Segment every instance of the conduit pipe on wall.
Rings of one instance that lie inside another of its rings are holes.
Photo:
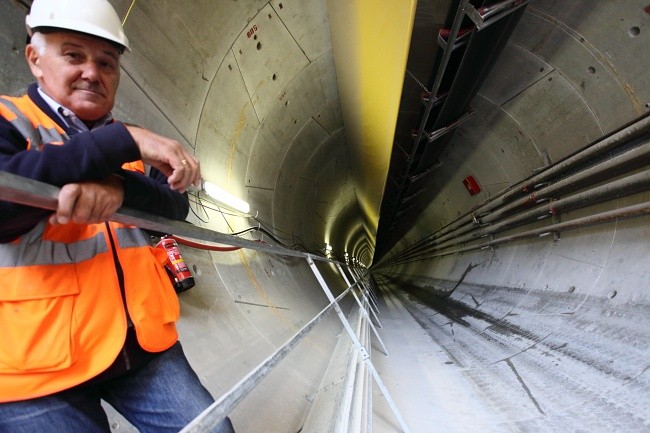
[[[557,178],[563,173],[578,169],[588,163],[626,145],[650,131],[650,115],[646,115],[627,126],[550,167],[510,188],[480,205],[470,212],[438,231],[412,245],[408,249],[394,255],[382,263],[392,263],[403,260],[430,248],[432,242],[438,240],[439,243],[475,229],[479,221],[476,215],[483,215],[482,222],[491,222],[499,219],[491,215],[502,216],[524,206],[529,207],[543,198],[549,199],[551,194],[566,193],[588,185],[604,180],[607,173],[611,175],[627,172],[648,163],[648,142],[593,167],[569,176],[571,180],[557,182],[544,192],[536,191],[532,200],[532,193],[524,198],[519,197],[523,193],[533,191],[536,186],[545,185],[550,181]],[[518,200],[498,213],[489,213],[513,200]]]
[[[461,253],[469,251],[488,248],[529,238],[541,237],[555,233],[587,227],[619,220],[650,215],[650,201],[639,204],[611,211],[604,212],[573,220],[515,234],[492,240],[478,245],[474,245],[450,251],[445,251],[427,256],[427,259],[437,257]]]
[[[650,163],[650,141],[623,154],[567,177],[553,184],[543,187],[526,197],[520,198],[496,211],[474,220],[475,225],[462,227],[445,235],[427,243],[435,242],[439,244],[475,229],[477,224],[489,224],[502,221],[505,216],[515,213],[518,209],[527,209],[541,202],[556,199],[561,195],[567,194],[598,183],[611,176],[627,173]],[[628,191],[622,191],[625,195]]]
[[[503,214],[499,215],[502,219],[495,224],[491,224],[496,218],[491,219],[486,224],[478,225],[478,220],[472,225],[466,225],[438,239],[419,243],[417,247],[411,248],[393,256],[387,263],[392,263],[416,260],[425,258],[433,252],[446,248],[498,233],[554,215],[559,216],[560,214],[592,205],[650,190],[650,170],[628,176],[561,199],[554,200],[560,190],[565,193],[569,190],[579,189],[578,184],[583,181],[583,177],[595,176],[599,179],[602,171],[597,170],[586,175],[587,170],[574,175],[582,177],[576,180],[572,176],[547,188],[540,189],[541,193],[536,202],[546,202],[541,206],[503,218]],[[634,160],[633,164],[625,165],[621,168],[622,172],[630,171],[637,167],[639,158],[629,158],[630,154],[625,154],[625,161]],[[643,158],[647,166],[647,159],[650,154],[650,143],[646,143]],[[608,171],[620,161],[604,167],[603,171]],[[639,151],[634,156],[639,157]],[[596,166],[596,170],[602,166]]]
[[[551,201],[537,208],[507,218],[496,224],[478,228],[475,226],[463,231],[455,236],[448,238],[446,242],[430,243],[415,250],[409,250],[400,255],[393,258],[388,264],[402,263],[421,260],[437,256],[433,253],[458,245],[497,234],[516,227],[532,223],[547,217],[556,216],[596,204],[650,190],[650,170],[641,172],[562,199]],[[549,231],[548,227],[543,230]],[[476,230],[468,234],[471,230]],[[486,245],[481,243],[481,247]]]
[[[646,165],[650,162],[650,141],[627,152],[572,175],[566,177],[554,183],[540,188],[526,197],[519,198],[498,210],[479,217],[479,223],[491,223],[497,221],[518,209],[527,208],[541,201],[550,199],[566,193],[575,191],[587,186],[604,180],[618,173],[625,173]]]
[[[650,132],[650,115],[646,114],[632,123],[588,146],[568,157],[530,177],[484,202],[455,221],[431,235],[428,240],[438,238],[464,225],[473,223],[476,215],[484,215],[518,197],[522,194],[534,190],[535,185],[544,184],[566,172],[574,169],[586,161],[598,157]]]
[[[455,237],[444,243],[438,244],[422,253],[440,250],[502,232],[512,228],[539,220],[545,217],[558,216],[564,213],[607,201],[613,199],[623,197],[650,190],[650,171],[646,170],[619,180],[565,198],[550,202],[540,207],[506,219],[496,224],[482,228],[473,233]]]

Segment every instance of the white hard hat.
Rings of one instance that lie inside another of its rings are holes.
[[[32,35],[34,30],[42,27],[63,29],[75,31],[99,37],[114,42],[130,52],[128,39],[125,34],[118,15],[110,3],[106,0],[34,0],[31,7],[30,13],[26,18],[27,34]]]

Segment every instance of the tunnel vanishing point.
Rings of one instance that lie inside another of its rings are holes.
[[[650,423],[650,0],[231,0],[225,1],[113,0],[133,49],[122,57],[121,82],[113,117],[146,127],[184,143],[200,160],[204,180],[249,204],[250,210],[238,211],[202,191],[192,192],[188,234],[214,232],[245,240],[245,248],[229,251],[180,246],[197,284],[182,294],[179,332],[188,358],[220,405],[211,415],[226,411],[240,433],[353,432],[649,432]],[[24,59],[25,19],[30,0],[0,0],[0,91],[6,95],[23,94],[32,79]],[[135,431],[117,412],[110,411],[112,429],[121,432]],[[200,432],[210,413],[186,430]]]

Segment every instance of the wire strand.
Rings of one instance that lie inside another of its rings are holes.
[[[133,0],[122,22],[122,26],[123,28],[125,24],[135,3],[136,1],[137,0]]]

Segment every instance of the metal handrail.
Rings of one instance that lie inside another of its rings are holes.
[[[194,239],[255,250],[277,255],[307,258],[334,263],[338,261],[323,257],[270,244],[263,243],[234,236],[199,227],[184,221],[173,220],[133,209],[122,207],[116,213],[108,218],[112,221],[132,225],[149,230],[177,235]],[[52,185],[6,172],[0,171],[0,200],[7,201],[48,210],[56,210],[60,188]]]
[[[283,345],[250,372],[227,392],[207,408],[178,433],[199,433],[211,431],[218,426],[233,409],[256,387],[257,383],[263,379],[311,330],[332,308],[338,306],[338,302],[353,289],[354,285],[343,292]]]
[[[358,278],[355,283],[350,284],[338,261],[277,246],[244,239],[195,226],[187,222],[177,221],[127,208],[120,208],[117,212],[110,216],[109,220],[125,224],[134,225],[144,229],[173,234],[203,241],[225,244],[285,256],[302,257],[306,259],[330,302],[324,309],[294,335],[282,346],[251,371],[235,385],[182,429],[180,433],[199,433],[211,431],[221,423],[225,418],[292,349],[305,337],[330,309],[334,308],[375,381],[389,404],[405,433],[410,433],[407,426],[369,358],[369,352],[360,343],[340,309],[338,302],[349,293],[353,293],[354,297],[366,320],[372,325],[369,316],[353,289],[358,286],[365,299],[372,299],[372,293],[369,288],[362,286],[363,280]],[[57,210],[60,188],[52,185],[6,172],[0,171],[0,200],[50,210]],[[335,263],[349,287],[335,299],[315,266],[314,260]],[[386,354],[388,353],[376,329],[372,327]]]

